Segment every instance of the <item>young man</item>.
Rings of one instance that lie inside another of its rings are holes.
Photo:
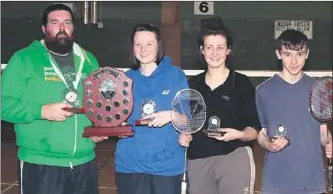
[[[319,194],[325,192],[325,181],[323,159],[321,145],[325,147],[327,157],[332,157],[332,137],[327,138],[327,128],[314,118],[309,110],[309,92],[315,80],[302,72],[307,58],[309,54],[308,39],[303,33],[295,30],[286,30],[280,36],[277,41],[276,55],[282,62],[282,71],[260,85],[256,88],[256,99],[257,107],[262,127],[258,137],[258,143],[266,150],[262,181],[261,194]]]
[[[95,159],[94,142],[88,138],[81,138],[84,128],[92,123],[85,115],[75,115],[62,109],[68,107],[82,107],[81,103],[83,94],[82,80],[99,67],[97,60],[92,54],[84,50],[73,39],[74,23],[74,16],[70,8],[62,4],[54,4],[45,9],[42,21],[42,30],[45,36],[43,40],[39,41],[35,40],[29,46],[18,51],[12,56],[2,76],[1,113],[3,120],[14,123],[18,147],[18,157],[21,163],[21,193],[28,194],[98,194],[97,168]],[[91,138],[97,141],[101,138]]]

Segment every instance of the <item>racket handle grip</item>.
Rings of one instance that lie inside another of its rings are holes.
[[[187,182],[186,181],[182,181],[181,184],[181,194],[186,194],[187,192]]]
[[[329,193],[332,193],[333,192],[332,179],[332,163],[330,158],[329,161],[327,168],[327,182],[328,186],[327,189]]]

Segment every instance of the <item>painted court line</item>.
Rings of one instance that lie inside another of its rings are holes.
[[[99,189],[111,189],[116,190],[118,188],[114,187],[99,187]]]
[[[16,182],[12,183],[1,183],[1,185],[9,185],[9,187],[7,187],[4,191],[3,189],[2,193],[3,194],[7,191],[14,187],[15,186],[19,185],[17,180]],[[118,188],[114,187],[101,187],[101,186],[97,188],[102,189],[111,189],[115,190]],[[255,194],[260,194],[260,191],[254,191]]]
[[[15,182],[11,184],[10,185],[10,186],[3,190],[2,193],[3,194],[7,191],[14,187],[15,186],[19,185],[18,184],[18,181]],[[2,182],[1,184],[3,184]],[[8,185],[8,184],[7,183],[7,185]]]
[[[1,185],[11,185],[16,183],[1,183]],[[18,183],[15,184],[18,185]]]

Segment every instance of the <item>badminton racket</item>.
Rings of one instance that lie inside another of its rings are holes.
[[[312,114],[314,118],[321,122],[326,123],[327,127],[328,134],[331,131],[332,123],[332,77],[326,76],[316,80],[313,86],[310,91],[310,101],[309,99],[310,109]],[[332,159],[328,158],[327,170],[327,174],[328,178],[327,185],[328,192],[332,193],[333,189],[332,184]],[[327,142],[329,142],[329,135],[328,135],[327,136]]]
[[[200,130],[203,126],[205,122],[206,116],[206,106],[204,100],[202,96],[198,91],[191,89],[183,89],[176,94],[172,103],[171,108],[171,122],[173,126],[178,132],[186,134],[192,134]],[[187,188],[186,172],[187,166],[187,147],[185,147],[185,161],[183,177],[181,185],[181,194],[186,194]]]

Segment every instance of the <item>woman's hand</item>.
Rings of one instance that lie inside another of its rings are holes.
[[[232,128],[220,128],[218,131],[221,133],[207,133],[208,137],[216,139],[220,141],[224,141],[226,142],[238,139],[241,139],[243,135],[243,132]],[[222,134],[224,135],[221,135]]]
[[[162,127],[167,124],[171,121],[171,111],[159,111],[161,112],[154,113],[146,116],[141,119],[147,119],[151,120],[148,125],[150,127]]]

